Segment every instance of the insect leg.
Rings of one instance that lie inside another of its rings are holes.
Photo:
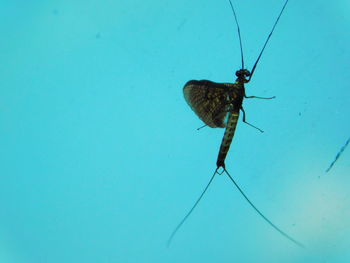
[[[245,98],[250,98],[265,99],[272,99],[276,98],[276,96],[270,97],[264,97],[252,96],[248,96],[244,95]]]
[[[199,130],[209,125],[206,124],[198,128],[196,129]]]
[[[247,122],[245,117],[246,117],[245,111],[244,110],[242,106],[240,109],[242,111],[243,115],[243,122],[254,128],[258,130],[262,133],[264,132],[264,131],[257,127]]]

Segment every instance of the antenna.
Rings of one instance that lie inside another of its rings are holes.
[[[267,38],[259,55],[251,71],[251,74],[248,80],[248,83],[252,77],[259,60],[260,60],[260,56],[261,57],[264,50],[274,30],[284,10],[289,0],[286,0],[279,14],[277,19],[274,24],[270,33]]]
[[[242,63],[242,69],[244,69],[244,58],[243,53],[242,42],[241,38],[240,29],[236,14],[232,3],[231,0],[229,0],[233,13],[237,27],[238,34],[239,38],[240,46],[241,55]]]

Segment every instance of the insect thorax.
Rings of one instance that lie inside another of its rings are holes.
[[[244,82],[240,81],[237,79],[235,83],[231,84],[229,84],[227,92],[227,99],[226,103],[229,105],[230,109],[231,110],[227,110],[231,112],[234,111],[238,111],[241,107],[245,93],[245,91]]]

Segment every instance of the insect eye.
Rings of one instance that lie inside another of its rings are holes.
[[[238,77],[240,75],[240,71],[236,71],[235,75]]]

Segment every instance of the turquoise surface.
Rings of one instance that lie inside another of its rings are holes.
[[[164,1],[116,0],[55,0],[39,1],[1,0],[0,8],[0,263],[158,263],[299,262],[320,262],[343,263],[350,262],[350,149],[346,149],[329,172],[325,171],[350,136],[350,90],[349,85],[350,63],[350,4],[348,0],[328,1],[322,0],[290,1],[260,61],[252,81],[246,87],[247,95],[276,96],[275,100],[244,100],[248,121],[264,130],[262,134],[240,121],[226,161],[226,167],[255,205],[280,228],[305,245],[307,249],[300,249],[269,226],[246,202],[225,175],[218,175],[199,205],[177,234],[168,249],[166,242],[173,229],[194,203],[212,175],[224,130],[207,128],[195,130],[203,124],[187,105],[182,94],[183,85],[190,79],[207,79],[218,82],[235,82],[234,72],[240,68],[239,42],[229,1],[223,0]],[[246,67],[251,69],[283,4],[284,0],[246,1],[234,0],[234,4],[241,27]]]

